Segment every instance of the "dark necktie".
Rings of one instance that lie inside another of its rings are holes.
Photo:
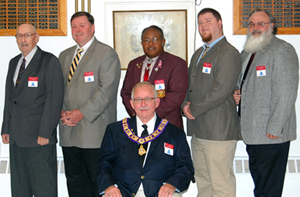
[[[141,136],[143,138],[149,135],[147,128],[147,125],[145,124],[141,126],[144,128],[144,129]],[[142,168],[143,166],[143,165],[146,153],[144,154],[139,157],[140,165]],[[148,143],[142,145],[145,150],[146,152],[147,150]],[[139,149],[140,147],[141,145],[139,145]]]
[[[240,95],[242,92],[242,87],[246,79],[246,77],[250,67],[251,67],[252,61],[254,60],[255,54],[256,53],[252,53],[251,57],[250,58],[246,68],[241,82],[240,89]],[[241,113],[241,98],[240,100],[238,110],[238,114],[240,117]]]
[[[23,60],[19,70],[18,75],[15,86],[15,88],[16,90],[20,82],[21,77],[25,70],[25,66],[26,60],[24,57]]]
[[[149,72],[151,64],[153,60],[152,59],[148,59],[148,61],[147,65],[145,69],[144,77],[144,81],[148,81],[149,77]]]
[[[81,57],[81,52],[84,50],[82,49],[77,49],[77,52],[74,58],[70,67],[70,70],[68,78],[68,84],[69,84],[72,78],[72,76],[73,76],[75,72],[79,61]]]

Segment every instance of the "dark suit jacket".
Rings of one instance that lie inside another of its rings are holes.
[[[49,144],[54,144],[57,142],[56,131],[63,100],[63,77],[59,61],[53,54],[43,51],[39,47],[23,74],[16,92],[14,86],[13,79],[17,64],[22,55],[20,54],[12,59],[9,64],[9,68],[6,82],[5,103],[2,128],[2,134],[9,134],[10,144],[16,143],[18,146],[25,147],[31,147],[38,146],[37,141],[38,136],[49,139]],[[38,77],[38,87],[28,87],[28,77]]]
[[[158,58],[154,66],[148,81],[155,86],[155,80],[164,79],[165,87],[165,97],[160,100],[160,104],[156,111],[159,116],[166,119],[171,123],[183,129],[183,126],[180,107],[185,97],[188,85],[188,77],[187,66],[186,62],[182,59],[166,52],[163,52]],[[129,64],[126,75],[121,92],[122,99],[128,113],[132,117],[135,112],[130,104],[131,94],[132,89],[136,84],[140,82],[141,75],[142,71],[142,66],[146,56],[144,55],[131,61]],[[155,68],[157,68],[160,61],[162,62],[162,67],[155,71]]]
[[[186,98],[183,104],[183,106],[190,102],[190,108],[192,115],[197,119],[187,121],[188,135],[192,136],[194,133],[196,137],[203,139],[220,141],[229,140],[237,140],[241,139],[240,129],[238,117],[236,110],[236,105],[233,96],[236,84],[241,68],[241,58],[239,52],[231,45],[227,41],[225,37],[224,37],[210,49],[202,59],[196,64],[203,50],[202,47],[197,50],[192,57],[189,69],[189,86]],[[211,74],[203,73],[203,67],[204,63],[211,64]]]
[[[121,121],[108,125],[100,150],[100,157],[98,163],[98,176],[97,180],[99,194],[112,185],[117,184],[121,192],[123,197],[129,197],[136,193],[141,183],[143,183],[144,191],[147,197],[153,197],[158,194],[160,187],[166,182],[174,186],[182,192],[188,188],[190,181],[193,177],[194,173],[189,147],[187,143],[185,133],[180,129],[169,123],[163,133],[158,138],[151,142],[148,155],[143,169],[141,169],[139,162],[139,156],[137,152],[139,145],[129,139],[123,130]],[[174,155],[171,156],[164,153],[164,142],[174,145]],[[128,119],[128,123],[133,132],[137,133],[136,120],[135,116],[132,118]],[[157,117],[155,128],[159,125],[161,119]]]

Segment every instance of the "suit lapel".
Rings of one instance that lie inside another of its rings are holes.
[[[37,50],[30,62],[26,68],[20,80],[20,82],[16,91],[16,95],[24,88],[19,88],[24,85],[27,86],[28,81],[28,77],[30,77],[30,76],[33,72],[37,70],[37,67],[39,67],[39,63],[41,56],[41,50],[38,46],[37,49]]]
[[[158,138],[152,141],[150,146],[149,151],[147,156],[145,166],[146,164],[148,159],[152,157],[151,156],[153,153],[156,147],[161,139],[159,136]],[[157,116],[157,118],[155,124],[154,130],[156,130],[156,129],[159,125],[162,119],[161,118]]]
[[[72,78],[70,82],[68,86],[67,84],[67,92],[72,87],[76,80],[76,79],[81,77],[83,81],[83,76],[84,76],[82,72],[83,72],[85,65],[87,65],[90,60],[93,53],[94,53],[97,42],[96,37],[88,49],[85,53],[84,56],[82,56],[80,61]],[[73,55],[72,58],[70,62],[70,66],[73,60]],[[74,48],[74,52],[75,54],[75,50]],[[67,76],[68,78],[68,73]]]
[[[140,145],[136,143],[128,143],[128,146],[132,146],[132,150],[135,152],[129,154],[132,154],[132,158],[135,160],[131,162],[135,165],[136,165],[136,169],[140,169],[139,161],[138,148]],[[129,127],[136,136],[137,134],[137,127],[136,116],[131,117],[133,118],[128,118],[128,123]],[[129,138],[128,140],[130,140]]]

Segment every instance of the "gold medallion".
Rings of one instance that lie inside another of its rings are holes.
[[[140,145],[140,148],[138,150],[138,154],[141,156],[145,154],[146,154],[146,150],[144,149],[143,145]]]
[[[164,98],[165,96],[165,90],[163,89],[159,90],[157,90],[157,94],[158,98]]]

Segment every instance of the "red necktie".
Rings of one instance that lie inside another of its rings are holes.
[[[26,60],[24,57],[21,65],[22,66],[20,66],[18,75],[15,86],[15,88],[16,90],[18,86],[20,81],[21,77],[25,70],[25,66]]]
[[[144,81],[148,81],[149,77],[149,72],[151,64],[152,63],[148,63],[146,68],[145,69],[144,77]]]

